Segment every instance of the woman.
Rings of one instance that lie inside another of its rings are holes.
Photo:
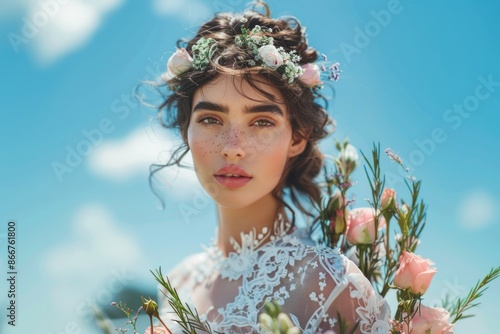
[[[324,162],[316,142],[328,135],[328,127],[332,122],[324,108],[317,103],[320,80],[317,66],[313,64],[318,58],[316,51],[308,46],[303,29],[295,18],[273,19],[252,10],[241,14],[219,14],[203,25],[192,39],[169,59],[165,81],[172,92],[160,109],[160,118],[165,126],[179,130],[184,142],[167,165],[180,164],[182,158],[190,149],[196,173],[201,184],[217,205],[218,227],[214,243],[204,251],[182,261],[168,276],[182,298],[196,309],[215,331],[226,333],[259,333],[258,317],[267,301],[276,300],[304,333],[321,333],[332,330],[338,333],[340,319],[357,333],[388,333],[389,310],[385,301],[380,298],[356,266],[336,250],[315,244],[305,230],[295,228],[295,211],[283,198],[287,194],[300,214],[313,217],[304,202],[320,199],[320,188],[314,181]],[[160,315],[170,315],[166,304]]]

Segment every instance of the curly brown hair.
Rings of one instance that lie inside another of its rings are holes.
[[[296,208],[310,217],[314,216],[301,202],[304,194],[310,200],[319,202],[321,194],[320,186],[313,180],[320,172],[323,165],[323,156],[316,143],[327,136],[332,130],[328,127],[334,123],[326,111],[326,99],[315,89],[308,87],[298,79],[290,83],[277,72],[265,67],[253,66],[254,55],[244,48],[235,44],[235,37],[242,34],[242,26],[249,30],[258,25],[266,30],[265,35],[273,38],[275,47],[283,47],[286,52],[294,51],[301,57],[299,65],[315,62],[319,56],[316,51],[308,46],[304,30],[297,18],[291,17],[274,19],[255,11],[247,11],[242,14],[226,13],[215,14],[214,18],[202,25],[194,37],[188,41],[178,40],[177,47],[184,47],[191,54],[192,48],[200,38],[213,38],[216,42],[215,54],[211,57],[209,65],[203,70],[190,70],[164,82],[171,92],[158,109],[158,117],[161,124],[165,127],[179,130],[184,142],[173,153],[166,165],[154,164],[150,166],[150,185],[154,188],[151,181],[154,173],[165,167],[176,165],[184,167],[181,163],[182,158],[188,153],[187,134],[192,108],[192,99],[195,91],[222,74],[239,75],[264,96],[272,100],[277,98],[257,86],[258,82],[265,82],[277,88],[281,93],[286,104],[294,136],[300,136],[306,139],[307,143],[303,152],[288,161],[280,181],[273,191],[273,196],[292,212],[292,222],[295,223],[295,213],[283,199],[282,192],[288,190],[291,199]],[[325,107],[317,103],[318,99],[324,101]]]

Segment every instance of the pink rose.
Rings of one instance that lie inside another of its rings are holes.
[[[274,45],[263,45],[265,46],[261,46],[258,50],[258,54],[259,56],[267,66],[275,70],[280,66],[283,64],[283,58],[279,52]]]
[[[429,267],[435,263],[409,252],[403,251],[403,252],[399,260],[399,267],[395,274],[394,281],[394,285],[402,289],[406,289],[409,288],[414,294],[424,294],[428,288],[433,277],[437,270],[437,269]]]
[[[382,210],[386,210],[387,208],[391,209],[396,208],[396,193],[393,189],[389,188],[385,188],[382,194],[381,200],[381,204]]]
[[[372,244],[375,240],[375,211],[371,208],[358,208],[349,212],[347,223],[347,230],[346,235],[349,242],[353,244]],[[379,217],[379,229],[384,227],[386,223],[383,217]]]
[[[315,64],[308,63],[301,66],[303,70],[303,74],[299,76],[299,78],[303,83],[309,87],[312,87],[323,83],[320,78],[320,70],[318,65],[316,64]]]
[[[175,53],[170,57],[167,63],[167,73],[165,79],[170,80],[175,77],[187,71],[192,68],[192,64],[193,60],[185,48],[180,48],[182,49],[177,49]]]
[[[153,334],[171,334],[171,332],[164,328],[165,327],[153,326]],[[149,327],[145,330],[144,334],[151,334],[151,327]]]
[[[450,334],[454,333],[454,324],[449,323],[449,319],[450,315],[448,311],[442,308],[435,308],[427,307],[421,304],[419,309],[411,321],[409,330],[406,324],[404,326],[404,333],[421,334]]]

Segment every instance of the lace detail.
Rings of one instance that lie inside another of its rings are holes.
[[[222,278],[227,278],[231,281],[243,277],[250,277],[257,262],[257,257],[259,252],[255,251],[267,240],[270,240],[270,244],[276,243],[281,238],[286,239],[288,233],[291,228],[290,224],[285,221],[283,216],[280,212],[274,225],[274,234],[270,235],[268,228],[264,228],[260,233],[256,233],[255,229],[248,234],[240,233],[241,241],[241,246],[231,237],[230,242],[236,252],[231,252],[228,257],[225,257],[216,245],[215,239],[210,248],[206,249],[207,253],[214,262],[214,270],[219,271]],[[261,258],[259,265],[263,263]]]
[[[214,243],[202,253],[189,258],[178,266],[169,276],[172,282],[177,288],[181,298],[197,309],[215,331],[226,333],[260,333],[258,318],[266,302],[275,299],[302,330],[304,334],[322,333],[329,329],[334,329],[338,323],[337,314],[341,314],[344,320],[352,324],[359,320],[358,333],[388,333],[390,312],[386,302],[376,293],[357,267],[337,250],[315,244],[303,229],[292,229],[280,214],[275,222],[274,235],[265,229],[258,233],[254,231],[241,235],[241,244],[231,241],[235,251],[225,257]],[[163,314],[168,311],[168,305],[164,305]]]
[[[355,310],[360,318],[360,328],[362,333],[382,333],[387,334],[390,329],[389,323],[380,320],[381,312],[384,308],[385,300],[378,295],[368,286],[363,283],[365,277],[361,274],[353,274],[352,276],[353,285],[350,289],[350,297],[358,300],[359,307]]]

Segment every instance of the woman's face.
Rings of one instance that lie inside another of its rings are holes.
[[[301,153],[307,142],[303,139],[294,139],[287,109],[282,96],[278,89],[264,83],[257,83],[258,87],[274,95],[276,102],[265,97],[238,76],[222,75],[194,92],[191,117],[187,133],[188,144],[192,153],[196,174],[203,187],[219,205],[232,208],[242,208],[263,200],[271,200],[271,192],[277,185],[283,173],[285,165],[288,159]]]

